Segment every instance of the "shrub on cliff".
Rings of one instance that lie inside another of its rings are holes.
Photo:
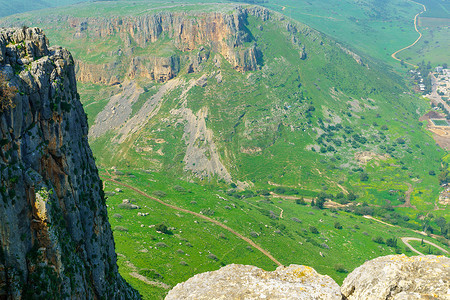
[[[8,86],[8,82],[6,79],[5,75],[1,72],[0,73],[0,112],[3,112],[4,110],[15,106],[12,100],[14,100],[13,99],[17,92],[17,88]]]

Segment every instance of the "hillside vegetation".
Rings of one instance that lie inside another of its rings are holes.
[[[168,288],[200,272],[216,269],[231,262],[251,264],[274,270],[275,264],[259,251],[223,228],[185,212],[165,206],[121,184],[132,186],[171,205],[213,218],[260,245],[283,264],[307,264],[341,282],[346,273],[369,258],[407,250],[399,238],[405,236],[420,237],[419,231],[447,234],[448,209],[438,202],[441,181],[447,181],[445,170],[441,170],[441,158],[446,154],[437,147],[418,118],[428,111],[429,103],[410,93],[402,79],[381,62],[357,54],[318,31],[275,12],[256,6],[173,4],[158,9],[158,3],[138,2],[131,7],[127,1],[85,3],[75,9],[60,9],[4,19],[3,23],[42,27],[52,41],[71,49],[76,61],[78,88],[90,125],[90,143],[104,179],[116,179],[106,183],[110,221],[114,230],[121,274],[150,299],[167,293]],[[385,225],[361,216],[369,215],[396,226]]]

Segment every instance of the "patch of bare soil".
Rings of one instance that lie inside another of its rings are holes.
[[[389,158],[390,156],[387,154],[381,155],[371,151],[362,151],[364,152],[359,152],[355,153],[354,157],[358,164],[363,165],[367,164],[369,161],[374,160],[385,160]]]

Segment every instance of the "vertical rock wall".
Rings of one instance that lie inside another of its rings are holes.
[[[59,47],[48,47],[48,40],[38,28],[11,29],[0,29],[0,69],[10,86],[15,86],[18,91],[13,100],[14,107],[8,107],[0,112],[0,298],[21,299],[35,298],[80,299],[132,299],[140,297],[118,274],[113,236],[108,220],[102,185],[87,139],[88,129],[87,120],[77,93],[73,59],[68,51]]]

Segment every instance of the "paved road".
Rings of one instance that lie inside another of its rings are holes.
[[[153,200],[161,204],[173,209],[193,215],[208,221],[217,225],[225,229],[246,242],[252,246],[257,249],[276,264],[279,266],[283,266],[279,261],[272,256],[269,252],[265,250],[248,238],[240,234],[231,228],[225,225],[218,221],[203,215],[199,213],[194,212],[172,205],[165,202],[161,200],[151,196],[140,190],[134,187],[118,181],[103,176],[99,176],[104,180],[109,181],[121,186],[126,187],[149,199]]]
[[[411,250],[420,255],[425,255],[414,248],[409,244],[409,241],[422,241],[423,239],[423,242],[431,245],[437,248],[445,253],[449,254],[449,252],[443,248],[439,246],[434,243],[428,241],[424,239],[409,237],[402,237],[401,239],[403,243],[405,243]]]

